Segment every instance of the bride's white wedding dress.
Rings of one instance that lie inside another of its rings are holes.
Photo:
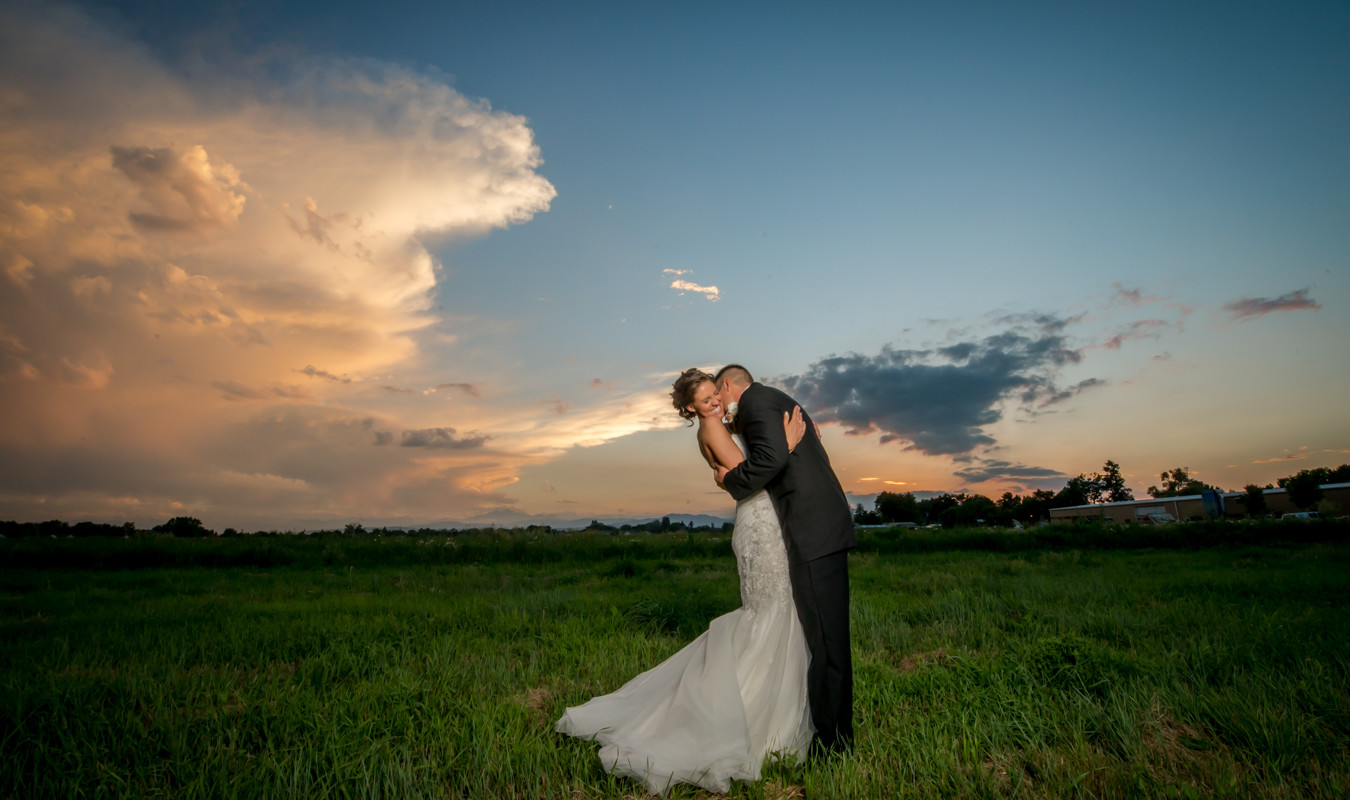
[[[636,778],[652,793],[662,795],[675,783],[688,782],[714,792],[728,792],[731,780],[758,781],[765,756],[776,754],[803,758],[814,731],[807,706],[807,647],[791,596],[787,558],[777,515],[767,492],[761,491],[738,503],[732,543],[738,566],[742,607],[712,621],[707,631],[663,663],[639,675],[612,694],[596,697],[581,706],[568,708],[556,725],[558,732],[601,742],[600,759],[606,771]]]

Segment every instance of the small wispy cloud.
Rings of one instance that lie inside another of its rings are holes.
[[[1253,460],[1251,463],[1256,465],[1299,460],[1305,459],[1307,456],[1317,451],[1310,451],[1309,445],[1303,445],[1294,450],[1285,448],[1283,455],[1260,459]]]
[[[1149,338],[1157,338],[1165,331],[1172,328],[1180,328],[1180,323],[1175,323],[1159,319],[1147,319],[1132,322],[1117,332],[1099,346],[1105,349],[1119,350],[1125,341]]]
[[[691,270],[682,269],[666,268],[662,272],[667,275],[679,276],[690,273]]]
[[[309,401],[315,400],[312,394],[300,386],[275,385],[261,388],[247,385],[237,381],[212,381],[211,386],[221,391],[224,399],[231,401],[245,401],[272,400],[276,398]]]
[[[713,285],[705,286],[689,281],[678,279],[670,283],[670,288],[676,289],[682,293],[689,292],[701,294],[711,302],[716,302],[720,296],[720,291],[718,287]]]
[[[467,396],[476,398],[481,397],[481,391],[478,386],[471,383],[457,382],[440,383],[430,389],[427,393],[432,393],[440,391],[457,391]]]
[[[1319,310],[1322,306],[1308,296],[1310,288],[1305,288],[1282,295],[1277,298],[1244,298],[1227,303],[1223,306],[1223,310],[1230,312],[1233,319],[1240,321],[1279,311],[1312,310]]]
[[[1114,290],[1107,303],[1118,304],[1130,306],[1139,306],[1150,303],[1163,301],[1167,298],[1153,295],[1145,295],[1140,288],[1130,288],[1119,282],[1112,283]]]
[[[309,376],[321,378],[342,383],[351,383],[351,378],[344,376],[339,376],[325,370],[319,369],[311,365],[307,365],[303,368],[296,371]]]
[[[551,395],[549,399],[545,401],[546,405],[557,415],[562,415],[568,412],[570,405],[555,393]]]
[[[1294,453],[1286,455],[1260,459],[1256,459],[1251,462],[1253,465],[1257,465],[1290,461],[1301,460],[1307,457],[1308,453]]]

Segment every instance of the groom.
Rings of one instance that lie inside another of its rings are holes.
[[[811,657],[808,672],[808,701],[817,737],[811,749],[846,750],[852,743],[852,677],[849,626],[849,591],[846,551],[856,545],[849,504],[808,415],[805,436],[790,454],[783,427],[784,415],[799,405],[782,391],[755,382],[746,368],[736,364],[724,366],[713,379],[725,409],[736,403],[733,427],[744,438],[747,459],[730,471],[718,466],[715,471],[716,481],[738,501],[763,488],[768,490],[780,518],[787,551],[794,599]]]

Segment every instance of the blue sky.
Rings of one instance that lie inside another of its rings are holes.
[[[126,2],[65,5],[6,3],[7,175],[4,239],[7,356],[0,394],[14,411],[0,439],[9,461],[37,466],[7,476],[0,516],[141,520],[188,512],[212,524],[254,527],[730,511],[662,397],[680,369],[736,361],[795,393],[818,419],[844,487],[862,502],[881,489],[986,493],[1050,488],[1116,459],[1139,495],[1161,470],[1182,465],[1229,489],[1349,459],[1344,341],[1350,330],[1350,11],[1342,4],[835,4],[359,4]]]

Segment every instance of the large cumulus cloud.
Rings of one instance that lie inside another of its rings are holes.
[[[392,496],[399,474],[420,485],[433,476],[471,482],[470,459],[494,459],[481,447],[432,446],[435,458],[421,457],[418,448],[374,448],[372,433],[350,438],[350,427],[371,416],[359,407],[362,391],[416,358],[419,333],[438,321],[430,303],[440,268],[425,242],[524,222],[547,209],[556,191],[539,172],[541,157],[526,119],[462,95],[434,77],[375,61],[273,58],[231,70],[204,68],[189,77],[165,68],[138,45],[66,5],[19,4],[0,8],[0,310],[0,462],[39,465],[0,500],[0,515],[31,516],[34,502],[65,508],[151,507],[150,520],[172,509],[227,507],[250,489],[307,504],[313,514],[332,506],[317,499],[345,491],[357,507],[362,497]],[[301,463],[344,464],[351,447],[362,447],[358,482]],[[266,454],[290,446],[276,436],[300,437],[302,457],[277,464]],[[258,449],[237,450],[223,432],[271,430],[274,438],[242,436]],[[381,428],[426,430],[430,421],[385,419]],[[474,427],[460,420],[437,419],[431,427]]]

